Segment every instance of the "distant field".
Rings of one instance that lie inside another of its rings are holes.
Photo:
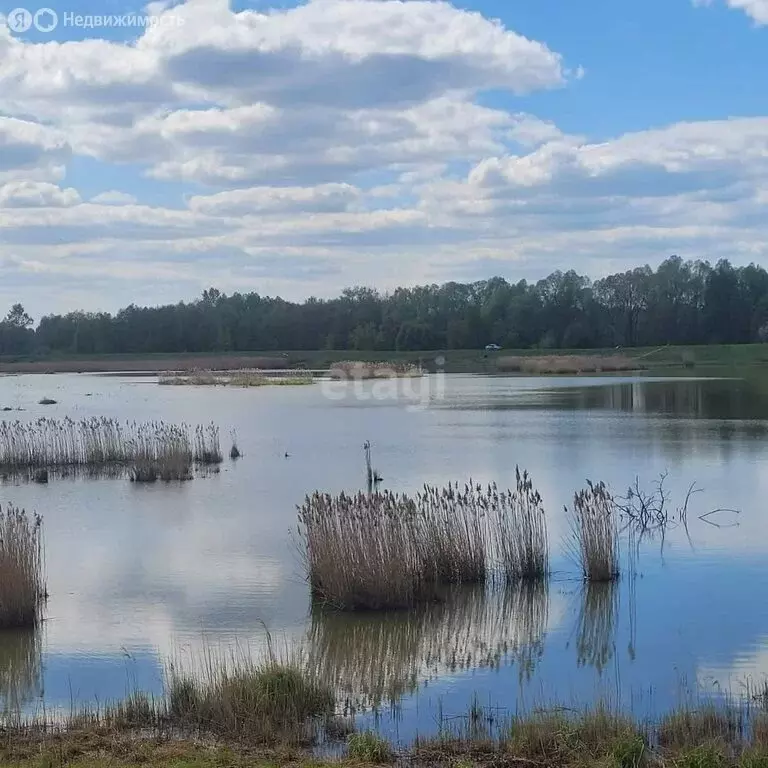
[[[257,351],[246,353],[116,355],[37,358],[0,358],[0,373],[173,372],[200,370],[277,369],[282,368],[305,369],[325,369],[336,363],[349,360],[412,363],[431,371],[496,373],[500,371],[499,361],[511,357],[577,356],[582,358],[619,356],[639,362],[637,368],[654,369],[669,367],[740,367],[768,363],[768,344],[742,345],[669,346],[658,348],[597,349],[593,350],[502,350],[494,353],[481,350],[462,350],[406,352],[388,351]]]

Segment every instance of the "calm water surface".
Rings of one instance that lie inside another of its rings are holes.
[[[482,703],[510,710],[543,702],[583,702],[604,695],[641,714],[662,711],[690,690],[742,692],[768,675],[768,514],[768,389],[739,379],[568,378],[538,379],[455,376],[425,379],[425,408],[387,388],[384,399],[372,398],[374,383],[357,392],[323,386],[244,389],[159,387],[153,379],[63,375],[0,377],[0,405],[25,410],[0,414],[3,419],[102,415],[131,420],[216,421],[228,452],[230,430],[235,429],[244,459],[225,463],[220,474],[179,485],[136,486],[125,479],[59,479],[46,486],[9,482],[0,483],[0,504],[11,502],[44,515],[50,598],[42,631],[0,633],[0,705],[22,701],[31,711],[119,697],[136,686],[160,693],[163,659],[213,644],[221,648],[263,644],[266,626],[275,637],[296,638],[355,705],[382,704],[376,720],[381,730],[400,740],[435,729],[438,713],[461,714],[476,694]],[[457,591],[443,604],[409,614],[335,615],[312,611],[295,544],[296,505],[314,489],[357,490],[364,481],[363,441],[373,442],[374,462],[392,491],[467,479],[513,485],[515,464],[528,468],[546,503],[555,573],[548,587],[492,593],[474,589]],[[562,510],[588,477],[624,490],[637,476],[647,488],[665,471],[671,506],[681,503],[692,482],[704,490],[691,498],[688,536],[681,528],[643,546],[636,575],[612,587],[586,589],[562,551],[568,523]],[[704,519],[698,516],[716,508],[736,509]],[[36,404],[44,395],[59,402],[49,408]]]

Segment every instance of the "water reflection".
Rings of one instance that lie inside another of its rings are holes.
[[[766,426],[755,421],[768,418],[768,396],[765,388],[746,380],[716,379],[667,379],[662,381],[654,380],[639,380],[596,386],[556,387],[531,392],[528,404],[568,410],[594,410],[599,409],[647,414],[661,414],[678,418],[689,418],[752,421],[751,430],[765,434]]]
[[[549,616],[549,586],[545,579],[516,584],[504,589],[467,588],[455,589],[446,594],[444,600],[410,612],[348,613],[332,612],[318,607],[313,610],[309,635],[312,661],[323,677],[346,697],[351,707],[361,709],[376,707],[385,702],[392,704],[424,683],[441,675],[478,667],[493,667],[505,663],[518,663],[520,679],[530,679],[544,651],[544,638]]]
[[[197,421],[202,413],[220,425],[223,434],[236,427],[244,461],[224,464],[220,474],[198,482],[142,487],[123,481],[78,478],[48,486],[23,483],[0,486],[2,498],[45,518],[48,582],[51,587],[42,668],[15,662],[2,669],[31,671],[2,677],[4,699],[31,700],[43,686],[45,708],[112,699],[125,695],[128,677],[155,694],[162,690],[162,662],[180,646],[198,649],[206,633],[215,644],[261,643],[266,625],[272,634],[311,639],[308,650],[350,696],[386,702],[388,695],[429,681],[429,688],[400,702],[410,727],[432,732],[439,708],[464,713],[475,695],[512,709],[519,699],[589,701],[598,686],[633,706],[635,691],[653,689],[657,708],[673,704],[678,678],[697,679],[700,670],[715,670],[721,680],[768,667],[768,606],[756,597],[768,589],[768,520],[759,502],[768,494],[768,382],[610,378],[531,379],[448,375],[445,401],[415,411],[407,400],[335,402],[313,387],[281,387],[246,390],[159,387],[150,381],[78,376],[0,378],[0,401],[25,408],[19,418],[35,419],[51,413],[37,401],[53,394],[57,417]],[[546,502],[554,573],[551,594],[465,592],[413,615],[307,616],[308,591],[294,541],[295,507],[313,490],[357,490],[365,479],[361,446],[370,439],[387,489],[414,494],[426,481],[439,486],[466,478],[507,484],[516,464],[529,469]],[[661,558],[661,537],[645,542],[637,582],[637,607],[632,608],[631,567],[614,590],[574,587],[575,568],[562,558],[561,542],[569,527],[563,509],[587,478],[602,480],[619,493],[637,478],[647,486],[669,471],[671,499],[677,507],[692,482],[704,489],[690,506],[690,544],[683,525],[669,532]],[[738,525],[711,526],[698,518],[714,508],[739,508]]]
[[[601,673],[614,655],[619,609],[619,589],[616,581],[598,583],[594,582],[585,583],[581,591],[581,603],[577,621],[576,638],[577,657],[579,666],[590,665]]]
[[[40,633],[33,629],[14,629],[0,631],[0,704],[3,714],[18,712],[41,694],[41,642]]]

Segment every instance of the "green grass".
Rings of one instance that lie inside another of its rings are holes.
[[[664,717],[659,725],[658,732],[658,739],[661,746],[666,749],[679,750],[693,749],[705,745],[722,744],[732,744],[739,740],[742,727],[739,711],[707,705],[698,709],[683,708]]]
[[[166,695],[168,720],[179,725],[234,738],[243,738],[260,743],[289,742],[310,743],[313,739],[312,719],[333,716],[335,708],[335,696],[333,690],[322,682],[300,659],[279,659],[271,654],[262,661],[254,661],[248,656],[215,659],[208,653],[197,669],[185,669],[173,666],[169,669]]]
[[[376,734],[372,732],[365,732],[361,733],[355,733],[350,735],[347,742],[349,758],[359,762],[378,764],[392,762],[394,759],[394,753],[392,748],[386,741]]]

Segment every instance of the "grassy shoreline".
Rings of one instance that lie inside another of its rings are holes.
[[[480,690],[468,707],[456,715],[440,713],[433,725],[403,741],[390,742],[375,730],[366,730],[338,688],[299,646],[287,646],[275,653],[270,639],[265,654],[252,658],[246,648],[221,655],[212,646],[199,656],[166,661],[164,692],[156,697],[136,690],[121,700],[72,709],[50,719],[52,713],[27,716],[18,708],[0,714],[0,765],[27,768],[105,768],[115,766],[172,766],[176,768],[210,768],[289,765],[304,766],[398,765],[460,768],[502,766],[539,766],[543,768],[760,768],[768,767],[768,684],[738,697],[683,697],[679,706],[654,716],[638,717],[598,698],[590,704],[551,704],[518,712],[480,703],[488,694]]]
[[[203,353],[99,355],[77,355],[45,358],[27,357],[22,358],[0,357],[0,373],[46,373],[187,372],[197,370],[235,370],[248,368],[314,370],[327,369],[352,358],[364,362],[379,362],[419,366],[428,371],[440,369],[450,372],[499,373],[499,360],[506,357],[525,358],[570,357],[591,358],[621,357],[637,362],[642,368],[744,366],[768,364],[768,345],[761,344],[737,345],[666,346],[654,348],[640,348],[579,350],[505,349],[498,352],[487,352],[483,350],[383,351],[318,350],[314,351],[258,351],[239,353]],[[436,360],[444,360],[440,367]]]
[[[203,733],[181,732],[162,726],[133,725],[96,718],[64,728],[11,726],[2,730],[0,741],[0,765],[21,768],[171,766],[178,768],[238,768],[286,765],[324,767],[380,765],[449,766],[456,768],[503,766],[540,766],[544,768],[764,768],[768,763],[768,713],[761,709],[746,717],[743,710],[706,705],[680,709],[651,724],[612,711],[600,704],[578,713],[562,708],[540,711],[488,725],[494,719],[475,705],[456,725],[442,728],[438,735],[418,739],[404,747],[395,747],[370,730],[339,736],[323,758],[309,747],[283,742],[267,744],[247,737],[207,736]]]

